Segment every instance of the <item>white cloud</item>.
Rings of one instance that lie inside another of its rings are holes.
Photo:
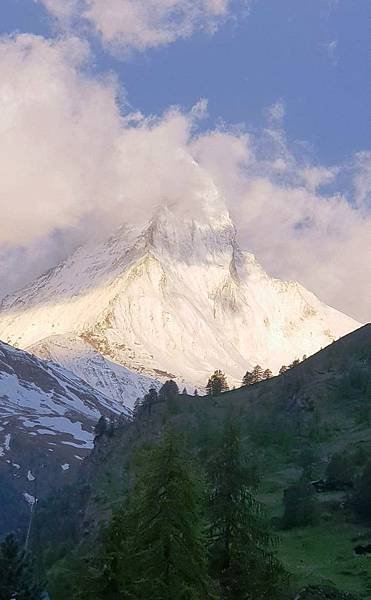
[[[228,17],[232,1],[228,0],[53,0],[41,0],[48,10],[59,20],[62,27],[70,27],[73,22],[79,21],[86,24],[94,32],[99,35],[104,45],[117,53],[132,48],[139,50],[169,44],[179,38],[187,38],[197,31],[215,32],[219,25]],[[247,1],[241,0],[242,5]]]
[[[93,80],[80,69],[89,56],[87,47],[74,38],[51,42],[35,36],[20,36],[0,42],[0,294],[13,289],[60,260],[69,250],[90,237],[103,235],[123,222],[145,220],[159,203],[170,202],[197,215],[199,210],[199,198],[205,187],[205,174],[212,178],[221,191],[239,228],[242,245],[255,254],[269,272],[281,277],[298,279],[328,302],[363,320],[370,319],[370,262],[371,218],[369,209],[371,160],[368,153],[359,154],[347,169],[354,173],[352,195],[346,198],[334,192],[323,195],[324,185],[334,187],[342,168],[325,168],[294,156],[287,146],[282,128],[269,128],[259,137],[226,128],[204,133],[199,132],[198,121],[207,111],[203,100],[187,115],[174,107],[161,117],[144,117],[138,113],[123,116],[118,109],[116,82],[109,80]],[[193,158],[197,160],[202,169],[196,167]]]

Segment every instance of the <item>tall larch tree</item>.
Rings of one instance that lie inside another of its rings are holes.
[[[91,575],[87,578],[79,597],[91,600],[108,600],[116,598],[142,600],[207,600],[210,596],[210,581],[207,571],[206,551],[203,534],[202,505],[202,488],[184,454],[181,439],[169,428],[159,445],[146,452],[134,486],[122,508],[116,514],[106,532],[100,559],[91,569]]]
[[[210,486],[209,505],[210,528],[208,533],[211,568],[211,576],[219,582],[222,598],[226,600],[272,600],[279,597],[279,592],[285,574],[274,554],[275,538],[268,529],[261,506],[254,497],[252,489],[256,483],[255,473],[244,457],[241,448],[239,430],[233,422],[229,422],[225,430],[219,452],[211,463],[209,471]]]

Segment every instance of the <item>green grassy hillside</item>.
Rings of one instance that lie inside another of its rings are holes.
[[[225,393],[217,397],[200,397],[181,394],[168,401],[142,407],[134,422],[117,424],[112,432],[97,439],[95,449],[85,465],[83,479],[64,495],[40,505],[34,536],[47,551],[43,553],[46,567],[54,580],[60,576],[72,546],[91,543],[101,523],[107,519],[130,485],[132,474],[132,465],[137,449],[160,438],[165,423],[169,421],[186,436],[188,446],[201,472],[218,443],[223,424],[230,415],[238,421],[244,446],[258,470],[261,480],[257,496],[264,505],[281,540],[278,555],[292,576],[293,591],[305,585],[333,585],[341,590],[358,594],[363,598],[371,598],[371,558],[353,555],[354,546],[371,543],[371,530],[366,522],[357,520],[349,505],[352,489],[344,489],[316,493],[318,520],[315,525],[288,529],[282,528],[284,490],[299,480],[305,468],[310,471],[307,478],[311,480],[325,479],[328,465],[334,453],[344,455],[351,466],[352,485],[356,485],[365,464],[371,457],[371,324],[347,336],[280,376],[254,385]]]

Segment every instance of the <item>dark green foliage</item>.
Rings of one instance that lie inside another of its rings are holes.
[[[356,485],[351,503],[355,513],[358,518],[367,522],[371,521],[371,462],[368,462],[366,465],[360,478]]]
[[[260,365],[256,365],[251,372],[247,371],[243,378],[242,382],[242,386],[247,386],[252,385],[259,382],[272,376],[271,372],[268,368],[265,372]]]
[[[173,399],[177,397],[179,393],[179,389],[175,381],[171,380],[169,380],[165,382],[165,383],[162,387],[159,392],[159,395],[160,399],[165,400],[169,400]]]
[[[199,484],[183,455],[182,447],[178,437],[169,429],[160,444],[149,451],[128,500],[114,517],[105,533],[100,560],[92,563],[79,597],[93,599],[111,599],[122,598],[144,600],[206,600],[209,596],[209,585],[200,511],[201,499]]]
[[[326,478],[328,485],[337,488],[342,489],[343,484],[347,485],[353,481],[354,471],[354,467],[350,457],[344,453],[335,453],[331,458],[326,470]]]
[[[273,552],[276,541],[269,531],[261,507],[251,492],[256,482],[256,474],[242,455],[238,428],[230,422],[226,427],[220,449],[211,463],[209,470],[210,483],[209,514],[210,523],[209,532],[209,542],[211,574],[219,583],[223,599],[246,600],[275,599],[278,595],[283,579],[283,571]]]
[[[289,366],[289,368],[292,368],[298,366],[300,363],[300,359],[296,358]]]
[[[32,563],[29,557],[24,551],[19,548],[15,535],[9,534],[0,545],[0,600],[12,600],[13,598],[17,600],[37,600],[41,599],[41,591],[35,582]]]
[[[224,374],[221,370],[215,370],[214,374],[209,378],[206,388],[208,394],[212,396],[216,396],[229,389],[228,383]]]
[[[316,493],[312,485],[309,484],[304,481],[300,481],[285,490],[283,499],[284,505],[284,514],[282,522],[283,528],[288,529],[295,527],[300,527],[314,525],[318,522],[319,512],[318,502],[316,498]]]
[[[266,369],[263,373],[263,378],[264,380],[272,378],[273,374],[271,370],[270,369]]]
[[[105,417],[101,416],[96,424],[94,432],[96,437],[100,437],[104,435],[107,431],[107,421]]]

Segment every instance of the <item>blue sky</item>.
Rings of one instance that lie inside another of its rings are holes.
[[[371,318],[371,108],[371,1],[365,0],[88,0],[1,0],[0,7],[0,196],[0,298],[66,257],[79,243],[112,230],[120,221],[146,219],[164,199],[199,214],[200,176],[189,168],[192,158],[218,192],[238,227],[241,245],[253,253],[269,273],[283,279],[295,279],[330,304],[365,322]],[[202,98],[208,100],[207,112],[191,110]],[[122,116],[137,113],[130,122]]]
[[[348,160],[353,153],[369,148],[371,134],[371,112],[370,108],[371,86],[370,68],[371,58],[371,3],[367,0],[312,0],[308,1],[286,0],[256,0],[251,8],[248,16],[239,15],[238,19],[225,23],[213,36],[197,33],[187,40],[179,40],[167,46],[132,53],[127,60],[115,60],[91,37],[96,53],[97,69],[103,71],[113,69],[126,89],[131,106],[146,113],[161,113],[173,103],[189,109],[199,98],[208,98],[210,119],[203,126],[212,126],[219,118],[230,124],[242,123],[250,130],[263,127],[265,117],[264,109],[278,101],[283,102],[285,109],[284,125],[289,140],[306,141],[310,146],[314,159],[327,165]],[[0,10],[0,23],[3,34],[18,31],[52,36],[54,30],[50,18],[41,5],[29,0],[2,0]]]

